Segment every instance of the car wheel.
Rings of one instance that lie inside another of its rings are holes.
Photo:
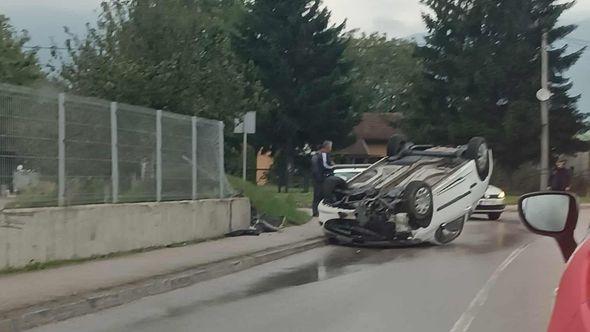
[[[464,218],[463,216],[453,221],[442,225],[436,230],[435,236],[435,243],[441,245],[447,244],[458,238],[462,231],[464,227]]]
[[[501,213],[497,213],[498,212],[494,213],[488,213],[488,216],[489,220],[499,220],[501,216]]]
[[[489,172],[489,151],[485,139],[481,137],[473,137],[469,142],[467,146],[467,150],[465,152],[465,157],[475,161],[477,171],[479,176],[482,181],[488,176]]]
[[[433,197],[431,189],[429,185],[422,181],[413,181],[407,185],[404,191],[404,199],[408,216],[409,214],[410,223],[414,228],[427,227],[430,225],[433,213]]]
[[[397,155],[400,153],[407,141],[406,137],[402,135],[393,135],[388,142],[387,147],[387,155],[388,157],[392,157]]]

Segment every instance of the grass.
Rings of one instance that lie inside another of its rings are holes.
[[[297,208],[310,206],[312,204],[306,205],[308,201],[311,202],[310,194],[296,193],[283,194],[276,191],[276,187],[268,186],[259,187],[252,183],[244,181],[235,177],[229,177],[230,184],[238,191],[242,193],[249,198],[252,204],[260,214],[266,215],[273,218],[285,218],[288,223],[296,225],[304,224],[310,220],[310,215],[297,209]]]
[[[311,208],[312,204],[313,196],[312,188],[310,188],[310,191],[306,193],[300,188],[290,188],[288,193],[278,193],[278,188],[274,185],[267,185],[259,187],[270,195],[274,196],[278,198],[285,197],[289,197],[290,200],[294,201],[298,208]]]
[[[505,197],[505,201],[506,205],[516,205],[520,196],[508,195]]]

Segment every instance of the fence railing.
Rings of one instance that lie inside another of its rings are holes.
[[[221,122],[103,100],[0,84],[0,187],[6,206],[21,207],[152,201],[162,201],[226,197],[232,192],[225,177],[224,166],[223,122]]]

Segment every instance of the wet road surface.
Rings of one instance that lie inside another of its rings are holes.
[[[551,240],[528,233],[520,224],[515,213],[505,213],[502,223],[483,220],[470,221],[461,236],[450,245],[441,247],[430,246],[390,249],[362,249],[330,246],[317,249],[227,276],[168,293],[146,298],[130,304],[39,328],[35,331],[242,331],[450,331],[454,332],[477,331],[544,331],[548,322],[556,286],[564,266],[556,244]],[[587,219],[585,210],[580,217]]]

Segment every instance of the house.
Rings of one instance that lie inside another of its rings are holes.
[[[271,151],[264,151],[260,150],[257,155],[256,176],[256,184],[260,186],[268,184],[269,181],[268,177],[268,173],[272,166],[274,161],[271,155]]]
[[[387,144],[392,135],[399,132],[398,125],[401,119],[401,114],[397,113],[363,113],[360,123],[353,128],[353,134],[355,137],[355,143],[341,150],[336,151],[333,153],[342,163],[351,164],[361,164],[372,163],[387,155]],[[257,156],[257,169],[256,180],[258,185],[264,185],[268,183],[267,175],[273,163],[270,153],[260,151]]]
[[[387,144],[389,140],[394,134],[399,133],[398,125],[402,116],[398,113],[364,113],[358,125],[354,127],[353,132],[356,139],[355,143],[341,150],[335,152],[334,154],[341,157],[347,163],[354,164],[374,162],[387,155]]]

